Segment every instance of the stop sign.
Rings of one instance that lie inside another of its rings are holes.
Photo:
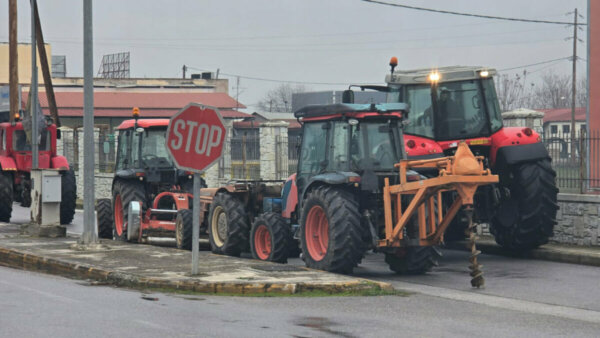
[[[194,103],[190,103],[171,118],[167,130],[166,147],[178,168],[196,172],[203,172],[216,162],[222,157],[223,149],[226,137],[226,129],[220,114],[216,108]]]

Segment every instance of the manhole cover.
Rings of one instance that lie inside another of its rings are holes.
[[[264,264],[266,265],[257,265],[251,266],[251,268],[264,271],[278,272],[297,271],[302,271],[304,270],[300,268],[295,266],[282,264],[280,265],[270,265]]]

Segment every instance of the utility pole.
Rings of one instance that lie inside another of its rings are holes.
[[[39,165],[39,159],[38,144],[39,140],[38,121],[38,109],[37,111],[38,96],[37,89],[38,91],[37,70],[36,40],[35,17],[36,0],[31,0],[31,59],[32,63],[31,72],[31,79],[29,95],[30,97],[30,112],[32,132],[31,134],[32,154],[32,169],[38,169]]]
[[[84,68],[84,179],[84,226],[83,233],[81,238],[82,244],[90,244],[98,242],[95,230],[95,212],[94,169],[95,156],[94,151],[94,121],[93,110],[94,104],[93,89],[93,49],[92,0],[84,0],[83,15],[84,20],[83,22],[84,48],[83,52]]]
[[[182,69],[183,79],[187,78],[186,77],[186,72],[187,68],[186,65],[183,65]]]
[[[19,84],[18,75],[18,53],[17,24],[17,0],[9,0],[9,79],[10,107],[9,118],[11,125],[15,118],[15,117],[19,112],[20,105],[18,88]]]
[[[575,128],[576,124],[575,120],[576,98],[576,75],[577,53],[577,44],[578,40],[577,36],[578,28],[577,22],[578,18],[578,11],[575,7],[574,14],[574,23],[573,27],[574,31],[573,40],[572,78],[572,93],[571,116],[571,159],[575,162],[575,152],[576,130]]]

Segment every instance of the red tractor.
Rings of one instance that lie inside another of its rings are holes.
[[[1,122],[0,127],[0,164],[1,168],[0,179],[0,221],[9,222],[11,217],[13,201],[20,202],[22,206],[27,207],[31,206],[31,180],[30,173],[32,165],[32,158],[31,143],[24,130],[22,122]],[[45,118],[46,123],[41,132],[39,143],[39,169],[58,169],[62,176],[60,214],[60,224],[70,224],[74,217],[76,202],[76,182],[73,170],[69,166],[67,159],[63,156],[58,156],[56,152],[56,143],[60,134],[51,119]]]
[[[362,89],[372,89],[387,92],[387,102],[406,102],[410,107],[409,122],[405,129],[405,147],[409,159],[431,159],[451,155],[455,152],[460,141],[466,141],[474,153],[485,158],[484,165],[501,178],[498,184],[487,186],[479,190],[475,206],[475,222],[488,222],[497,244],[515,251],[525,251],[545,244],[552,235],[556,221],[558,188],[555,183],[555,172],[551,166],[551,159],[538,133],[528,127],[504,127],[493,80],[495,70],[482,67],[446,67],[435,70],[425,69],[406,71],[393,71],[398,62],[392,57],[392,73],[386,77],[387,86],[358,86]],[[458,214],[446,237],[462,237],[466,223],[465,214]],[[346,101],[352,101],[353,93],[348,90],[344,96]],[[446,198],[453,198],[447,194]]]

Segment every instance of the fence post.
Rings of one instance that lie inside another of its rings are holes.
[[[585,193],[585,189],[586,181],[584,176],[584,172],[585,168],[584,167],[586,162],[584,158],[584,153],[585,155],[584,148],[585,136],[586,136],[583,129],[581,129],[579,135],[579,154],[580,164],[579,162],[580,193],[583,194]]]
[[[285,147],[281,146],[286,150],[277,151],[277,136],[285,135],[287,136],[287,128],[289,123],[282,121],[263,122],[260,127],[260,177],[265,180],[275,180],[284,179],[287,175],[287,168],[283,168],[281,164],[285,160],[287,163],[287,137],[285,139]],[[281,168],[278,173],[277,167]]]

